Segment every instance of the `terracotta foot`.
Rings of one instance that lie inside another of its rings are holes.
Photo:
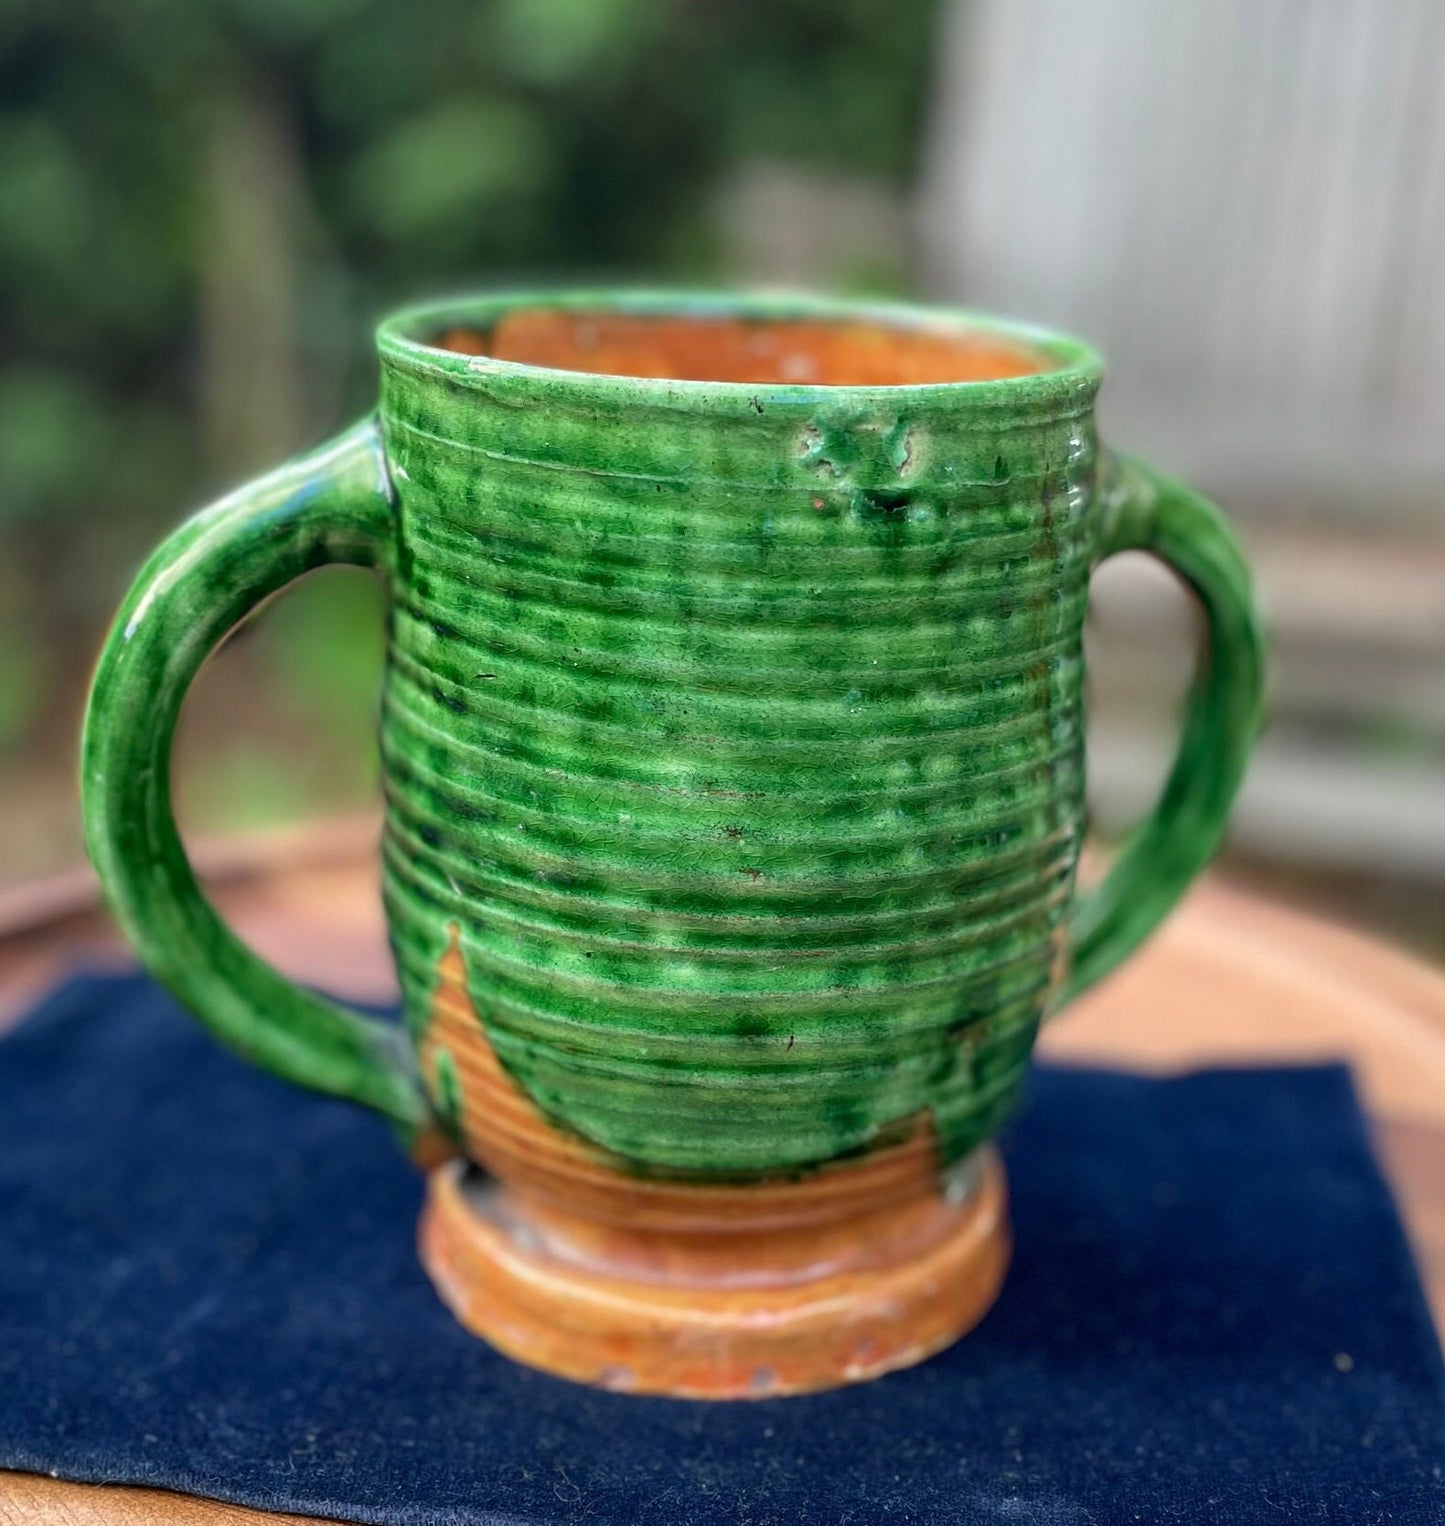
[[[422,1258],[441,1295],[463,1324],[509,1356],[558,1376],[619,1391],[698,1398],[760,1398],[832,1388],[917,1363],[952,1342],[982,1319],[999,1290],[1010,1252],[1002,1165],[990,1147],[948,1172],[948,1188],[821,1223],[812,1212],[787,1213],[790,1198],[801,1211],[819,1200],[819,1179],[769,1186],[759,1197],[759,1216],[738,1210],[747,1195],[736,1187],[670,1187],[670,1199],[688,1198],[687,1212],[666,1223],[648,1213],[602,1222],[508,1188],[457,1160],[433,1170],[420,1233]]]

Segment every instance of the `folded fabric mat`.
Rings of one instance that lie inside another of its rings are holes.
[[[1224,1523],[1445,1521],[1445,1371],[1395,1209],[1371,1155],[1346,1072],[1336,1067],[1208,1072],[1169,1080],[1040,1067],[1005,1142],[1018,1250],[1002,1298],[979,1330],[924,1366],[860,1387],[808,1398],[722,1405],[595,1393],[515,1366],[463,1331],[438,1301],[415,1259],[414,1234],[423,1185],[377,1118],[272,1081],[224,1053],[143,976],[81,976],[58,989],[0,1045],[0,1465],[73,1479],[154,1485],[280,1510],[383,1523],[683,1522]]]

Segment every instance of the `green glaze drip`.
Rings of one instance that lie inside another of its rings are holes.
[[[175,706],[202,656],[258,598],[322,559],[365,561],[390,575],[393,611],[383,718],[385,900],[412,1033],[425,1030],[438,962],[455,923],[476,1007],[502,1064],[549,1117],[636,1166],[708,1177],[779,1173],[853,1153],[926,1109],[951,1160],[990,1135],[1013,1102],[1040,1019],[1130,953],[1215,850],[1258,723],[1261,646],[1244,566],[1218,514],[1184,489],[1098,451],[1092,413],[1098,362],[1073,342],[989,324],[1042,350],[1055,369],[991,383],[865,388],[680,383],[552,371],[441,351],[419,341],[454,322],[481,329],[516,304],[707,311],[705,300],[584,295],[491,300],[401,315],[382,327],[381,467],[373,425],[208,512],[159,552],[121,615],[98,678],[86,749],[87,821],[95,860],[142,955],[222,1037],[284,1075],[380,1107],[409,1131],[422,1114],[412,1067],[371,1024],[298,992],[238,947],[198,896],[171,826],[163,779]],[[1204,601],[1213,637],[1176,768],[1159,807],[1099,891],[1070,909],[1084,814],[1082,627],[1090,572],[1104,555],[1136,546],[1174,565]],[[750,301],[743,312],[938,324],[947,314]]]
[[[463,1114],[464,1110],[461,1082],[455,1062],[449,1050],[440,1047],[435,1054],[436,1077],[436,1109],[438,1121],[446,1135],[453,1143],[460,1145],[464,1138]]]

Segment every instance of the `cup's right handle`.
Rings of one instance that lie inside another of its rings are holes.
[[[1128,457],[1108,456],[1101,479],[1101,521],[1096,563],[1121,551],[1138,550],[1152,554],[1174,571],[1199,599],[1207,619],[1208,639],[1187,703],[1183,735],[1164,790],[1151,815],[1128,837],[1101,883],[1077,898],[1067,930],[1067,966],[1054,1009],[1070,1001],[1126,959],[1159,924],[1218,848],[1262,718],[1264,640],[1246,562],[1223,516],[1214,505],[1187,487]]]

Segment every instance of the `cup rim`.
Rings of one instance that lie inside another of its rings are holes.
[[[1089,344],[1057,331],[961,307],[900,301],[858,300],[786,291],[742,291],[615,287],[565,287],[494,291],[405,305],[381,321],[374,334],[384,364],[483,389],[502,379],[531,382],[597,399],[694,406],[702,404],[819,403],[831,400],[928,401],[983,407],[1037,405],[1044,401],[1093,395],[1103,376],[1103,360]],[[451,326],[485,326],[508,312],[530,307],[614,312],[638,315],[863,321],[889,327],[951,332],[966,330],[1021,343],[1056,363],[1041,371],[991,379],[876,385],[691,380],[550,367],[454,351],[428,341],[428,335]]]

